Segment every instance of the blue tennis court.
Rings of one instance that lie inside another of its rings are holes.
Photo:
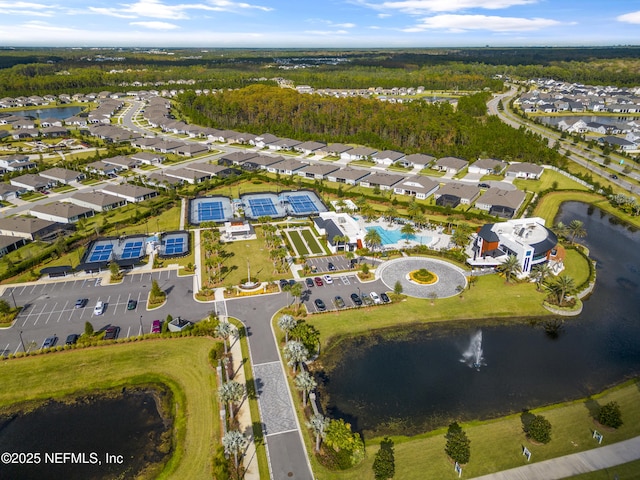
[[[212,221],[221,221],[225,219],[224,208],[222,202],[218,201],[214,202],[202,202],[197,205],[197,218],[199,222]]]
[[[104,262],[108,261],[111,255],[113,249],[113,245],[109,244],[103,244],[94,246],[93,250],[88,260],[88,262],[92,263],[97,262]]]
[[[288,196],[287,198],[291,207],[296,214],[315,213],[319,211],[315,203],[311,199],[308,195],[298,195],[294,196]]]
[[[247,199],[248,203],[253,215],[256,217],[267,216],[276,216],[277,212],[276,208],[272,200],[268,198],[258,198],[256,199]]]
[[[185,245],[184,238],[168,238],[165,243],[165,248],[164,255],[174,255],[181,254],[185,252]]]
[[[125,243],[121,257],[121,259],[126,259],[137,258],[141,256],[143,245],[143,241],[137,241],[133,242],[127,242]]]

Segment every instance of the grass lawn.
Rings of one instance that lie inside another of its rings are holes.
[[[552,441],[546,445],[534,445],[527,440],[522,432],[520,414],[484,422],[472,422],[461,425],[471,441],[471,460],[463,469],[464,478],[469,478],[524,465],[527,460],[520,454],[523,444],[533,453],[531,463],[598,447],[597,442],[590,437],[595,425],[584,400],[531,411],[545,416],[552,425]],[[428,478],[439,479],[456,478],[452,466],[444,452],[446,428],[415,437],[394,437],[395,447],[395,478],[412,480]],[[640,391],[637,383],[621,388],[612,390],[597,398],[599,406],[615,399],[620,405],[625,423],[619,430],[604,433],[603,445],[640,435]],[[373,479],[372,464],[380,439],[376,439],[374,447],[368,440],[365,461],[354,469],[344,472],[332,472],[313,464],[319,480],[364,480]],[[587,478],[613,478],[604,476],[586,477]],[[636,476],[619,478],[637,478],[637,469]]]
[[[289,237],[295,248],[298,256],[304,255],[308,255],[309,251],[303,241],[301,237],[299,231],[291,230],[286,232],[289,236]]]
[[[513,318],[514,312],[527,312],[528,316],[539,317],[549,316],[549,312],[542,307],[543,293],[537,292],[534,284],[527,282],[515,284],[506,284],[504,278],[494,275],[478,277],[475,287],[464,291],[462,300],[457,296],[445,299],[435,299],[433,306],[430,299],[408,298],[400,303],[346,310],[338,315],[331,313],[310,316],[307,321],[315,326],[321,333],[321,341],[324,349],[333,340],[346,336],[363,334],[372,330],[416,323],[427,323],[458,319]],[[362,291],[366,291],[366,286],[361,286]],[[344,291],[346,297],[351,291]],[[335,348],[337,344],[333,343],[331,348]],[[353,292],[357,290],[354,285]]]
[[[202,337],[186,337],[169,339],[158,339],[67,351],[4,361],[0,373],[0,381],[3,387],[0,393],[0,407],[23,401],[66,397],[84,392],[107,389],[150,382],[161,382],[167,384],[173,391],[176,403],[175,438],[178,447],[159,478],[211,479],[211,456],[220,441],[220,428],[216,393],[217,388],[214,369],[209,364],[208,355],[214,344],[211,339]]]
[[[576,286],[581,285],[588,280],[590,271],[588,261],[579,253],[573,249],[566,249],[566,257],[564,261],[565,269],[560,275],[567,275],[573,278]]]
[[[69,185],[62,185],[64,186],[57,187],[52,189],[53,192],[60,193],[68,192],[77,190],[73,187]]]
[[[321,248],[312,232],[308,228],[301,231],[302,235],[306,241],[313,254],[319,254],[323,253],[323,249]]]
[[[632,480],[638,478],[638,472],[640,472],[640,460],[639,460],[609,468],[585,474],[570,477],[574,480],[612,480],[616,479],[621,480]]]
[[[552,225],[562,203],[568,201],[576,201],[591,204],[607,212],[636,227],[640,227],[640,217],[632,217],[617,209],[611,205],[605,197],[591,192],[552,192],[540,200],[534,212],[533,216],[544,218],[548,226]]]
[[[590,191],[588,188],[561,174],[553,170],[546,169],[540,179],[541,180],[527,180],[517,179],[512,182],[519,189],[523,191],[527,190],[529,191],[538,192],[552,188],[554,181],[558,184],[556,190],[579,190]]]

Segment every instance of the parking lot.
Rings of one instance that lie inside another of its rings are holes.
[[[352,268],[351,260],[347,259],[344,254],[335,255],[322,257],[312,257],[307,259],[306,262],[312,269],[312,273],[328,273],[346,271],[353,271],[360,267],[361,263],[365,262],[364,258],[355,257],[353,260],[353,266]],[[366,262],[370,264],[379,263],[379,262],[375,260],[367,259]]]

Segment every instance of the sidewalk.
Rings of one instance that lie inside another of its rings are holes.
[[[640,459],[640,436],[628,440],[561,457],[540,462],[475,478],[475,480],[553,480],[566,478],[581,474],[613,467],[635,460]]]

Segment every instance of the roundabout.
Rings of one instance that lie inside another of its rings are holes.
[[[399,281],[403,288],[403,293],[409,296],[419,298],[445,298],[457,295],[460,287],[466,288],[467,280],[463,270],[445,261],[430,258],[418,257],[406,257],[389,261],[378,267],[375,276],[380,279],[393,292],[395,284]],[[438,281],[428,284],[421,284],[411,280],[409,276],[410,272],[421,270],[425,269],[433,274]]]

